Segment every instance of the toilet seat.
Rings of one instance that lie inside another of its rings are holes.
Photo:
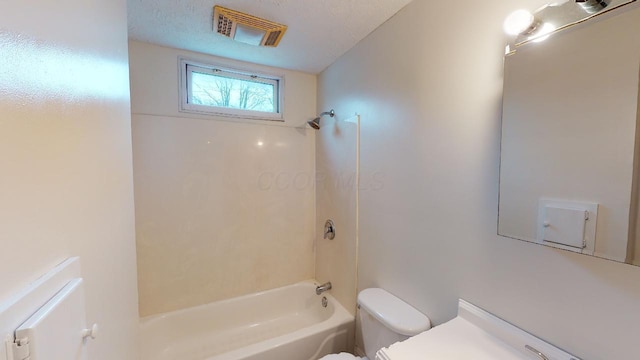
[[[355,360],[360,359],[365,360],[368,358],[363,358],[357,357],[351,354],[342,352],[344,353],[334,354],[329,354],[319,359],[322,360]]]

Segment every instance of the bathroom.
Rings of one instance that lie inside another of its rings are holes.
[[[0,17],[0,215],[0,305],[67,258],[79,256],[84,280],[87,322],[100,324],[100,336],[86,344],[90,360],[139,359],[141,319],[311,280],[333,283],[327,294],[355,317],[358,291],[381,287],[429,317],[435,328],[455,318],[461,298],[582,359],[638,359],[637,340],[640,335],[640,267],[498,236],[501,177],[501,158],[505,47],[510,40],[502,27],[506,17],[516,9],[538,10],[546,0],[436,2],[427,0],[329,1],[323,6],[311,1],[210,1],[166,2],[167,14],[140,0],[68,0],[52,3],[5,2]],[[284,80],[284,122],[231,118],[180,111],[181,59],[281,76]],[[227,55],[208,49],[202,38],[188,39],[182,47],[159,44],[139,34],[156,29],[161,39],[174,37],[162,24],[176,23],[191,29],[198,18],[210,32],[213,5],[220,5],[289,25],[279,46],[289,55],[220,39],[210,33],[206,38],[227,45]],[[334,220],[336,239],[323,239],[325,220]],[[336,116],[322,115],[318,131],[306,122],[332,109]],[[301,48],[286,48],[295,39]]]

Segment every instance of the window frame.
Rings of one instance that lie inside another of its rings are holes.
[[[179,58],[180,82],[180,112],[246,119],[274,121],[284,122],[284,75],[269,74],[258,72],[252,70],[236,69],[221,64],[205,63],[184,58]],[[254,82],[258,82],[274,86],[274,99],[277,112],[266,112],[250,110],[204,105],[190,103],[192,88],[191,76],[192,72],[208,74],[221,74],[229,78]]]

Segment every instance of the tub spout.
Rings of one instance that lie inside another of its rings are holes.
[[[316,294],[319,295],[320,295],[325,292],[332,289],[332,285],[330,281],[326,283],[316,287]]]

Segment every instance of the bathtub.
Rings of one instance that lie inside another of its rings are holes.
[[[320,296],[315,294],[316,282],[307,281],[280,288],[142,319],[140,324],[141,360],[315,360],[327,354],[353,349],[354,317],[327,292]],[[324,295],[328,300],[326,308],[321,302]]]

